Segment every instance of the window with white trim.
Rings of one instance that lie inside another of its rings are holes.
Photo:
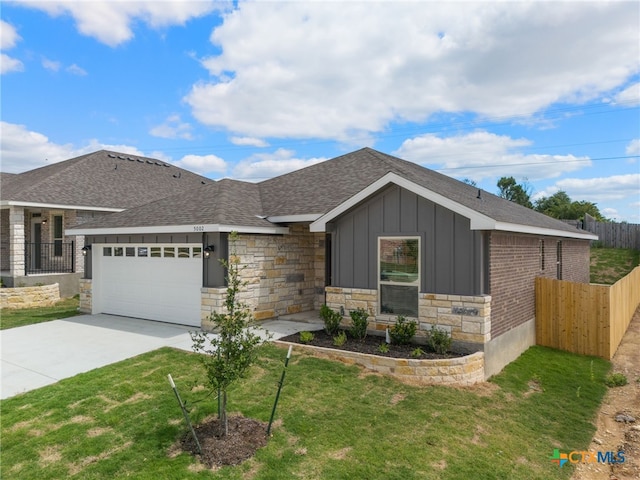
[[[379,310],[381,314],[394,315],[403,315],[413,317],[418,317],[418,297],[420,286],[420,237],[378,237],[378,264]]]
[[[54,252],[54,256],[63,256],[63,242],[64,238],[63,217],[62,215],[53,215],[53,234]]]

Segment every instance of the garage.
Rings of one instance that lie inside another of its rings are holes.
[[[92,248],[93,268],[93,312],[119,315],[193,326],[201,326],[201,293],[203,264],[201,244],[93,244]]]

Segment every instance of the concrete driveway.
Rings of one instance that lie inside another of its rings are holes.
[[[197,328],[139,319],[102,314],[79,316],[0,331],[0,345],[1,373],[0,398],[6,398],[54,383],[65,378],[145,353],[166,346],[192,351],[192,342],[189,333]],[[261,323],[261,327],[269,331],[275,339],[306,329],[320,329],[323,325],[307,322],[307,318],[284,318]]]

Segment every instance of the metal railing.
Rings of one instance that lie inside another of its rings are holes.
[[[65,243],[60,241],[52,243],[25,243],[25,272],[27,275],[34,274],[59,273],[71,273],[75,272],[75,246],[74,242]]]

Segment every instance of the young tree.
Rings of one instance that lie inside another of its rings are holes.
[[[228,433],[227,400],[227,389],[236,381],[245,376],[250,366],[257,361],[257,348],[262,341],[261,337],[251,328],[254,324],[254,319],[246,304],[239,299],[240,290],[246,283],[241,280],[239,258],[236,254],[235,244],[238,237],[236,232],[232,232],[229,237],[230,245],[230,253],[228,261],[221,259],[221,264],[228,270],[227,279],[228,285],[226,295],[224,312],[213,313],[210,318],[215,326],[213,335],[203,332],[192,332],[193,348],[195,352],[204,354],[201,359],[205,367],[208,381],[211,387],[219,392],[219,412],[220,422],[224,428],[222,433],[225,437]]]

